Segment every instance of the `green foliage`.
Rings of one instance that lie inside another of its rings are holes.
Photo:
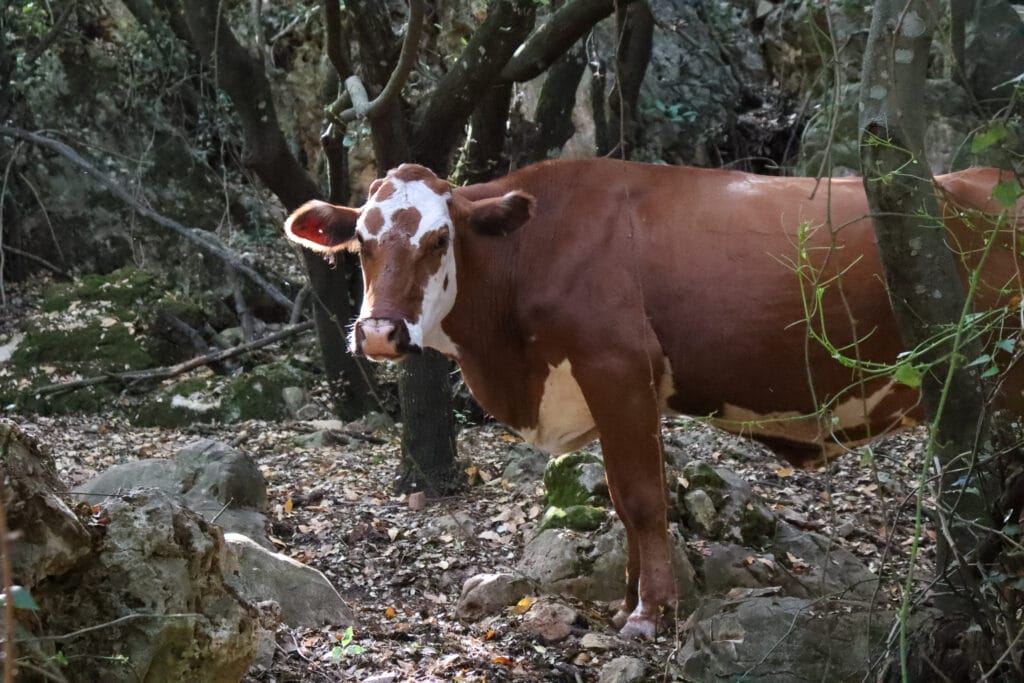
[[[1024,196],[1024,189],[1018,180],[1014,179],[1001,182],[994,187],[992,193],[992,197],[1004,207],[1011,210],[1015,205],[1018,199]]]
[[[27,588],[19,585],[13,585],[9,588],[13,606],[18,609],[22,609],[36,611],[40,609]],[[6,605],[7,593],[0,593],[0,608]]]
[[[330,653],[331,658],[336,659],[342,659],[347,656],[362,654],[366,648],[352,642],[354,639],[354,631],[352,625],[346,628],[340,640],[340,644],[335,646]]]

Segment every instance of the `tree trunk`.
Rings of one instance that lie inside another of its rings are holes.
[[[184,16],[194,47],[205,62],[214,66],[218,86],[229,96],[242,123],[245,142],[245,161],[290,212],[306,201],[321,196],[320,189],[289,149],[278,122],[271,89],[263,65],[238,43],[218,3],[213,0],[185,0]],[[303,256],[314,295],[314,319],[334,409],[340,419],[353,419],[378,406],[372,372],[347,355],[345,327],[352,316],[354,309],[349,297],[349,283],[354,274],[354,260],[341,257],[337,268],[330,268],[321,258],[304,249]]]
[[[553,63],[550,68],[538,99],[534,118],[537,124],[537,138],[530,153],[528,161],[538,161],[559,155],[561,148],[575,133],[572,115],[576,100],[576,94],[586,66],[586,55],[582,41]]]
[[[608,133],[618,158],[628,159],[637,142],[636,113],[640,90],[651,55],[653,36],[654,18],[647,2],[635,2],[626,6],[619,6],[616,13],[617,39],[615,84],[609,99]]]
[[[938,224],[939,209],[924,149],[924,92],[931,33],[935,22],[934,5],[923,0],[876,0],[865,57],[861,90],[862,157],[864,181],[889,293],[905,347],[912,350],[941,332],[957,327],[966,313],[965,294],[951,248]],[[985,442],[985,398],[976,368],[964,368],[963,360],[979,356],[977,345],[959,344],[957,340],[940,346],[921,361],[929,365],[922,379],[923,404],[932,432],[928,458],[938,461],[938,519],[950,534],[939,533],[939,569],[946,574],[933,597],[949,618],[965,607],[963,587],[972,588],[976,574],[963,560],[973,554],[985,529],[993,526],[985,482],[980,476],[975,459],[976,444]],[[939,663],[957,648],[922,654]],[[937,643],[937,650],[951,644]],[[900,664],[906,672],[906,658]]]

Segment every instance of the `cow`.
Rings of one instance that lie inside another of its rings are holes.
[[[793,462],[807,464],[921,418],[919,391],[871,368],[896,362],[902,347],[883,279],[862,180],[767,177],[732,171],[651,165],[606,159],[545,161],[485,183],[456,188],[423,166],[404,164],[371,184],[367,201],[360,209],[309,201],[286,220],[285,235],[299,245],[329,255],[348,248],[359,251],[365,287],[362,307],[349,335],[351,350],[376,361],[396,361],[430,346],[458,362],[466,385],[483,408],[544,451],[560,455],[600,438],[612,502],[627,532],[626,598],[616,620],[625,636],[654,637],[659,616],[675,604],[659,416],[667,411],[710,418],[715,425],[762,441]],[[982,211],[998,212],[1001,206],[990,197],[994,185],[1012,174],[978,168],[938,177],[936,183],[951,245],[968,266],[983,258]],[[1014,306],[1010,293],[1021,288],[1012,250],[1001,244],[986,260],[978,307]]]

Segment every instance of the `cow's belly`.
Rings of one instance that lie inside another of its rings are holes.
[[[570,362],[566,359],[556,366],[549,366],[539,403],[536,422],[533,426],[517,428],[517,432],[528,442],[540,449],[555,455],[572,451],[595,439],[598,435],[596,426],[580,387],[572,375]]]

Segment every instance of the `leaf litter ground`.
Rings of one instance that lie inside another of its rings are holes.
[[[341,626],[316,629],[279,628],[273,666],[250,674],[247,681],[596,681],[602,665],[623,654],[644,659],[648,671],[662,671],[672,681],[672,658],[686,636],[677,630],[643,644],[618,640],[609,622],[614,606],[562,599],[582,616],[569,637],[556,643],[545,642],[521,628],[524,608],[514,608],[477,624],[461,624],[454,612],[463,582],[477,573],[513,571],[543,509],[543,488],[539,479],[512,485],[501,478],[518,440],[496,424],[464,428],[459,435],[459,454],[472,482],[461,494],[430,501],[423,510],[413,510],[406,497],[393,495],[392,486],[400,446],[396,429],[359,433],[359,423],[324,433],[323,446],[297,446],[320,423],[252,421],[233,425],[200,425],[178,430],[135,427],[121,420],[92,417],[11,416],[21,427],[50,446],[64,481],[71,487],[113,465],[135,459],[171,457],[177,448],[200,437],[223,440],[255,459],[267,480],[271,534],[280,551],[324,572],[352,608],[357,620],[350,635]],[[859,557],[883,579],[879,605],[887,608],[900,598],[900,578],[907,571],[916,481],[923,447],[921,430],[905,432],[875,445],[871,464],[853,453],[822,472],[794,471],[757,446],[689,420],[671,419],[665,421],[666,444],[743,476],[787,523],[824,534]],[[917,576],[930,576],[934,554],[934,533],[926,528]],[[607,637],[582,639],[589,632]],[[700,553],[700,540],[690,549]],[[613,513],[606,524],[617,524]]]

